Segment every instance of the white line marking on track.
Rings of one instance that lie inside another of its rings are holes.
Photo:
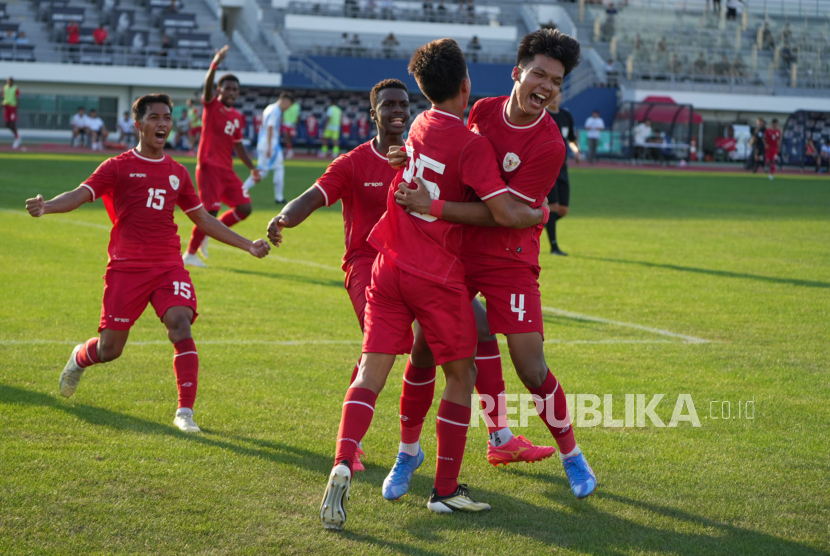
[[[248,345],[281,346],[335,345],[363,345],[361,340],[297,340],[281,341],[259,340],[200,340],[196,339],[197,346],[208,345]],[[594,344],[598,345],[609,344],[659,344],[674,343],[669,340],[641,340],[619,339],[587,340],[577,340],[571,341],[556,339],[547,339],[545,343],[565,345],[573,345]],[[32,340],[0,340],[0,346],[53,345],[76,345],[83,342],[72,340],[59,340],[36,339]],[[141,346],[170,345],[169,341],[160,340],[156,341],[128,341],[128,345]],[[507,345],[506,339],[499,339],[499,345]]]
[[[710,340],[704,339],[692,336],[672,332],[667,330],[654,328],[642,325],[613,320],[576,313],[557,308],[547,307],[542,307],[542,311],[574,319],[595,322],[636,329],[655,334],[681,339],[686,343],[699,344],[712,342]]]
[[[711,343],[712,340],[686,335],[633,323],[619,321],[577,313],[553,307],[542,307],[542,311],[573,319],[607,324],[639,330],[650,333],[678,339],[690,344],[698,344]],[[633,344],[660,343],[666,343],[666,341],[632,340],[619,339],[572,341],[562,341],[554,339],[547,339],[548,343],[571,344],[614,344],[629,343]],[[269,253],[269,258],[283,262],[297,264],[342,273],[341,268],[305,260],[292,259]],[[50,220],[54,220],[108,231],[112,228],[106,225],[50,216]],[[304,343],[260,342],[254,342],[258,345],[312,345],[316,343],[323,344],[327,342],[319,342],[309,341]],[[28,216],[28,212],[0,207],[0,211],[24,216]],[[214,245],[214,248],[243,254],[244,252],[238,249],[223,245]],[[137,342],[132,342],[133,345],[143,345]],[[0,345],[6,345],[5,341],[0,341]],[[44,343],[38,341],[34,341],[31,343]],[[163,344],[167,342],[157,342]],[[206,344],[209,342],[200,342]]]

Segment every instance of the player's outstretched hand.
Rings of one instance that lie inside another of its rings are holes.
[[[225,45],[220,49],[216,49],[214,58],[213,63],[218,66],[223,61],[226,56],[229,49],[229,45]]]
[[[34,217],[39,217],[43,215],[45,208],[45,202],[42,195],[38,194],[35,198],[31,198],[26,200],[26,208],[30,215]]]
[[[262,258],[266,256],[270,251],[270,246],[265,239],[259,239],[254,241],[248,251],[254,256],[258,258]]]
[[[396,169],[399,169],[405,166],[407,163],[408,156],[405,148],[400,146],[390,146],[390,148],[387,156],[390,166]]]
[[[431,204],[432,200],[429,191],[422,180],[416,177],[415,181],[417,189],[410,189],[403,181],[399,185],[399,190],[395,192],[396,202],[404,207],[407,213],[416,212],[423,214],[429,214]]]
[[[281,230],[288,224],[288,216],[281,214],[271,219],[267,228],[267,234],[269,239],[274,246],[278,247],[282,240]]]
[[[259,169],[255,168],[251,170],[251,176],[253,177],[254,183],[258,183],[261,179],[261,173]]]

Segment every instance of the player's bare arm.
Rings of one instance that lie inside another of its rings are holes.
[[[228,44],[219,49],[216,50],[215,55],[206,75],[203,90],[203,99],[207,103],[214,99],[214,87],[216,70],[226,56],[229,49]]]
[[[251,160],[243,143],[241,141],[234,144],[234,150],[239,158],[250,171],[255,183],[259,182],[261,178],[261,173],[255,166]]]
[[[197,227],[208,236],[213,238],[221,242],[238,248],[245,251],[258,258],[266,257],[270,250],[270,246],[264,238],[252,241],[234,232],[217,219],[211,215],[202,207],[187,213],[187,214]]]
[[[325,205],[325,199],[323,195],[317,187],[312,186],[299,197],[293,200],[286,205],[280,214],[271,219],[268,225],[267,230],[268,238],[276,247],[282,242],[282,237],[281,232],[284,227],[292,228],[299,225],[304,221],[315,211]]]
[[[26,208],[30,215],[36,218],[46,214],[61,213],[70,212],[78,208],[85,203],[92,201],[92,195],[89,189],[83,186],[80,186],[74,190],[63,193],[48,201],[44,201],[43,196],[39,194],[34,198],[26,199]]]
[[[484,202],[445,202],[440,215],[433,215],[452,222],[481,226],[494,227],[499,226],[520,229],[540,224],[546,219],[545,215],[546,211],[542,208],[535,209],[509,194],[507,195],[498,195]],[[413,190],[408,188],[405,183],[399,184],[399,189],[395,194],[397,203],[405,207],[408,212],[418,212],[424,214],[432,214],[430,210],[432,203],[429,193],[421,179],[416,177],[415,181],[417,188]]]

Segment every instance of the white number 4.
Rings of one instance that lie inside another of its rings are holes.
[[[165,200],[163,196],[166,192],[166,190],[149,188],[148,191],[149,196],[147,200],[146,207],[151,208],[158,210],[162,210],[164,206],[164,202]]]
[[[520,322],[524,320],[524,316],[526,312],[524,309],[525,294],[518,294],[518,306],[517,303],[517,294],[511,294],[511,311],[518,314],[518,319]]]
[[[191,299],[192,294],[191,285],[185,282],[173,281],[174,289],[174,295],[179,295],[187,299]]]

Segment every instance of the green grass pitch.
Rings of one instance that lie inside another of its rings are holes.
[[[332,460],[343,395],[362,339],[339,272],[343,232],[339,207],[321,210],[300,227],[286,232],[284,245],[263,261],[213,242],[209,269],[191,269],[201,314],[193,329],[202,362],[195,419],[205,432],[188,437],[172,425],[176,396],[171,346],[151,309],[139,321],[120,360],[88,370],[73,399],[58,394],[58,376],[74,344],[95,335],[100,311],[109,222],[101,203],[35,221],[23,212],[24,200],[40,191],[46,198],[75,187],[95,169],[102,157],[1,154],[0,169],[0,554],[126,555],[399,554],[411,555],[534,554],[648,555],[823,554],[830,552],[830,411],[830,180],[784,175],[771,182],[764,176],[572,168],[572,212],[559,226],[560,244],[571,256],[558,259],[543,253],[541,277],[549,364],[569,394],[614,395],[613,418],[623,418],[625,394],[666,395],[655,411],[667,424],[680,394],[690,394],[702,426],[578,427],[575,435],[600,480],[596,494],[582,503],[572,497],[558,459],[494,469],[486,461],[486,428],[471,428],[461,479],[494,508],[487,515],[432,515],[425,507],[435,467],[434,404],[422,437],[427,455],[407,497],[391,504],[380,497],[380,486],[397,452],[397,418],[403,358],[395,365],[364,444],[367,470],[353,482],[347,527],[341,534],[322,531],[317,512]],[[235,229],[250,237],[261,237],[275,209],[269,179],[254,188],[254,214]],[[287,195],[295,198],[324,171],[323,162],[290,161],[287,165]],[[534,417],[515,431],[540,444],[552,441],[542,423]],[[503,346],[507,391],[524,394]],[[180,236],[189,237],[190,223],[179,211]],[[747,400],[754,402],[752,420],[745,414]]]

